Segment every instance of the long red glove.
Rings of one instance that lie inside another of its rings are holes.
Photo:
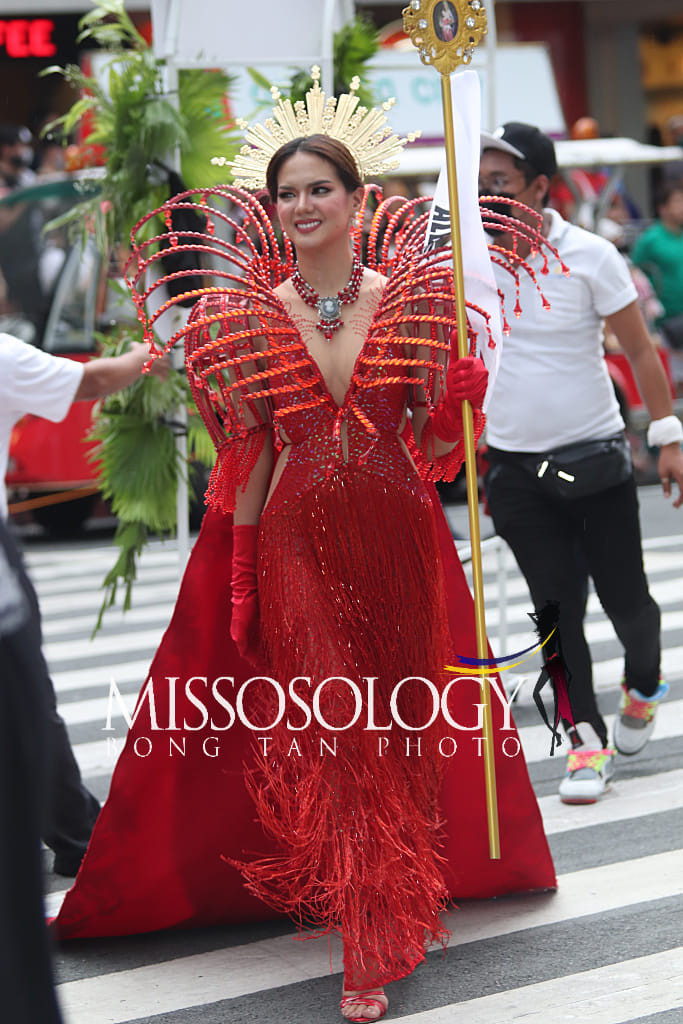
[[[469,400],[475,413],[480,410],[484,400],[488,383],[488,371],[480,358],[469,356],[451,361],[446,374],[446,388],[436,409],[432,415],[432,432],[443,441],[454,442],[463,436],[462,401]]]
[[[232,612],[230,632],[241,656],[250,662],[259,672],[265,668],[260,649],[260,625],[257,586],[257,539],[258,527],[254,525],[234,525],[233,530],[232,588]]]

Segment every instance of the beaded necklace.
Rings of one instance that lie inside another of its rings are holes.
[[[301,275],[297,264],[290,279],[293,286],[298,294],[306,304],[316,309],[319,316],[319,320],[316,326],[323,334],[327,343],[331,342],[333,334],[342,326],[341,312],[343,304],[350,304],[356,301],[359,295],[364,269],[358,257],[354,256],[351,276],[347,285],[334,296],[321,296]]]

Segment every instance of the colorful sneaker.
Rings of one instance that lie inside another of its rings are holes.
[[[645,746],[652,734],[655,723],[657,707],[668,691],[668,685],[661,681],[655,694],[650,697],[645,697],[637,689],[628,689],[626,683],[622,682],[622,695],[619,713],[615,723],[614,744],[619,753],[626,755],[638,754]]]
[[[586,749],[580,748],[568,754],[567,760],[566,773],[559,787],[559,794],[562,802],[569,804],[587,804],[597,802],[609,787],[614,768],[615,750],[609,748],[601,749]]]

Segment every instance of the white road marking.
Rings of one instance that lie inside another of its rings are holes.
[[[597,1024],[624,1024],[662,1012],[683,1007],[683,947],[627,960],[590,970],[437,1008],[427,1011],[399,1017],[403,1024],[501,1024]]]
[[[326,939],[297,942],[290,935],[64,983],[58,989],[66,1017],[75,1024],[116,1024],[224,1000],[328,975],[330,971],[330,953]],[[561,877],[557,894],[532,895],[468,903],[446,916],[446,924],[452,931],[451,946],[480,940],[680,894],[683,875],[683,851],[675,851],[572,873]],[[417,1022],[453,1022],[456,1005],[405,1019]],[[332,943],[333,970],[341,970],[340,944],[335,938]],[[480,1020],[465,1013],[463,1021]],[[607,1024],[607,1019],[596,1018],[594,1024]],[[565,1004],[568,978],[563,978]],[[511,1019],[499,1015],[495,1024]],[[561,1019],[546,1015],[544,1021]],[[526,1003],[527,1010],[539,1003]]]

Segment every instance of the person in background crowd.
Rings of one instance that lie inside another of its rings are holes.
[[[683,394],[683,178],[680,183],[666,181],[660,186],[656,198],[657,221],[646,230],[636,242],[632,254],[633,262],[647,274],[663,307],[663,314],[657,322],[657,326],[672,352],[672,368],[678,395]]]
[[[29,184],[35,179],[31,168],[33,153],[31,146],[31,134],[28,129],[14,124],[0,124],[0,187],[10,189]]]
[[[667,183],[676,184],[683,186],[683,158],[661,165],[661,175],[658,185]],[[666,133],[668,137],[665,144],[683,147],[683,113],[678,113],[669,118],[666,125]]]
[[[683,428],[673,413],[668,382],[637,305],[637,293],[622,257],[607,240],[568,223],[546,205],[549,182],[557,171],[554,143],[534,126],[513,122],[482,138],[480,194],[508,196],[533,210],[513,214],[536,224],[571,271],[569,278],[554,272],[541,279],[550,312],[534,301],[534,283],[523,280],[519,289],[524,318],[509,317],[511,324],[488,414],[487,435],[490,468],[486,483],[489,506],[497,533],[508,542],[526,579],[537,612],[549,601],[558,602],[564,656],[571,675],[576,730],[570,731],[573,747],[559,791],[563,802],[592,803],[603,794],[613,770],[614,750],[608,746],[607,728],[595,698],[590,654],[583,629],[586,567],[626,653],[623,695],[613,740],[618,751],[632,755],[643,749],[653,730],[656,711],[668,688],[660,679],[660,612],[649,592],[643,568],[637,496],[623,423],[604,360],[602,337],[605,317],[629,359],[651,417],[648,442],[661,448],[658,469],[667,498],[675,481],[681,491],[673,505],[683,504]],[[507,311],[515,306],[514,285],[495,268]],[[540,274],[543,259],[526,244],[518,250]],[[513,240],[501,233],[498,243],[510,249]]]

